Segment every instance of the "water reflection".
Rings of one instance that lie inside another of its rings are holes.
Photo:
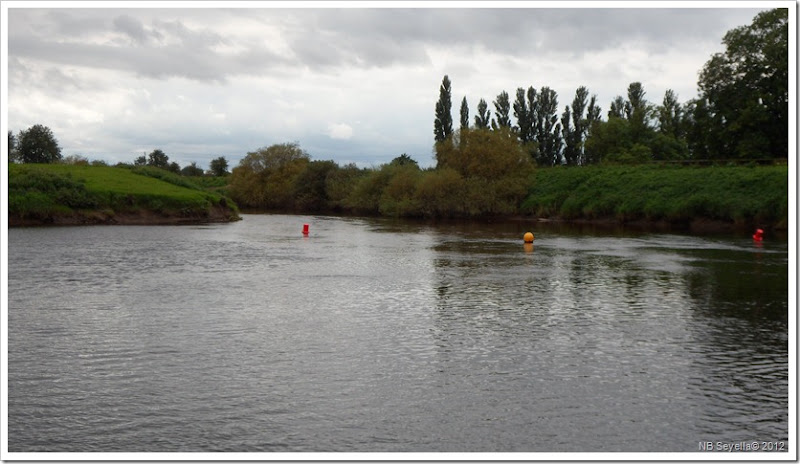
[[[530,223],[432,223],[344,218],[247,215],[240,223],[189,228],[145,227],[10,230],[9,279],[9,439],[12,451],[227,451],[696,451],[698,441],[785,440],[788,434],[788,258],[785,244],[768,242],[760,250],[735,237],[698,237],[619,231],[597,234],[565,229],[536,229],[536,242],[527,248],[521,240]],[[310,223],[310,237],[302,238],[301,224]]]
[[[551,384],[551,390],[529,405],[528,422],[518,417],[534,433],[553,433],[561,439],[549,449],[595,449],[603,443],[592,424],[607,431],[609,423],[636,424],[639,432],[651,437],[649,446],[680,442],[689,443],[698,436],[728,437],[742,440],[756,436],[787,438],[788,401],[787,338],[787,259],[780,248],[766,258],[742,245],[717,244],[712,240],[673,236],[581,237],[537,235],[536,252],[508,241],[442,236],[436,246],[438,332],[447,366],[466,365],[474,376],[483,373],[489,390],[497,372],[540,388]],[[581,428],[569,412],[577,407],[581,412]],[[627,445],[648,448],[632,439]],[[462,348],[454,353],[452,349],[456,340]],[[576,397],[589,404],[575,406]]]

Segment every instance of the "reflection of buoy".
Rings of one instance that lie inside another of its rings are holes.
[[[524,235],[524,242],[527,243],[531,243],[534,241],[534,237],[533,233],[529,232],[526,232]]]
[[[534,249],[534,247],[533,243],[531,243],[527,242],[523,244],[524,251],[527,253],[533,253]]]
[[[754,238],[752,239],[759,242],[763,240],[763,235],[764,231],[761,229],[757,229],[752,237]]]
[[[308,224],[304,224],[303,226],[303,230],[302,231],[303,235],[308,235],[309,233],[309,226]]]

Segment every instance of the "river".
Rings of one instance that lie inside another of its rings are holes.
[[[246,215],[238,223],[195,226],[107,226],[9,229],[8,235],[8,440],[10,452],[480,452],[698,452],[705,443],[753,443],[788,451],[788,274],[788,241],[768,236],[760,246],[748,236],[696,236],[616,230],[578,230],[564,226],[516,222],[435,224],[373,219],[277,215]],[[532,246],[522,245],[522,234],[529,229],[537,236]],[[305,222],[311,227],[308,238],[300,233]]]

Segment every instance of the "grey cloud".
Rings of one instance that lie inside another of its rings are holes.
[[[280,63],[285,61],[259,46],[251,46],[238,55],[222,55],[212,49],[215,45],[230,43],[227,39],[216,33],[205,29],[196,30],[187,27],[179,21],[153,21],[151,26],[147,26],[141,21],[129,15],[119,15],[107,21],[106,32],[115,32],[128,39],[123,41],[117,40],[93,41],[48,34],[36,34],[29,32],[31,28],[16,27],[9,37],[9,53],[11,57],[40,60],[51,63],[122,71],[153,78],[180,77],[202,81],[225,81],[227,76],[238,74],[253,74],[263,71],[265,63]],[[68,18],[66,29],[72,29],[74,23],[70,17],[57,14],[56,18]],[[97,28],[94,33],[103,32]],[[64,30],[64,26],[55,29]]]
[[[349,66],[384,67],[395,65],[423,65],[431,63],[426,50],[440,47],[469,53],[479,47],[496,54],[531,60],[546,54],[562,54],[563,59],[633,43],[647,45],[658,51],[700,40],[720,41],[734,16],[746,25],[759,9],[621,9],[617,8],[579,9],[498,8],[396,9],[377,8],[331,9],[188,9],[182,10],[135,9],[45,10],[10,10],[9,52],[11,56],[122,71],[155,78],[177,76],[204,81],[224,82],[231,75],[256,74],[301,67],[316,70]],[[291,55],[284,57],[271,52],[257,36],[225,35],[212,29],[217,19],[231,16],[256,21],[269,28],[281,27],[280,37],[289,45]],[[232,45],[244,50],[237,54],[223,54],[214,50],[218,45]],[[117,34],[117,40],[91,40],[110,34]],[[191,27],[180,20],[192,20]]]
[[[123,15],[115,18],[113,22],[115,29],[123,33],[141,45],[146,42],[149,34],[147,34],[144,27],[140,21],[128,15]]]
[[[339,57],[343,65],[351,64],[353,56],[363,57],[369,65],[382,66],[394,63],[418,63],[427,59],[421,47],[460,47],[466,50],[479,46],[490,52],[520,56],[534,56],[545,53],[583,54],[631,43],[652,46],[662,50],[699,40],[720,40],[729,26],[731,17],[740,18],[741,24],[748,24],[759,9],[622,9],[618,8],[584,9],[567,8],[561,9],[422,9],[346,9],[293,11],[307,28],[289,32],[297,56],[309,65],[329,65]],[[335,50],[321,56],[306,52],[321,39],[326,41],[324,47]]]

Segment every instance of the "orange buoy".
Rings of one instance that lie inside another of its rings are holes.
[[[761,229],[757,229],[752,237],[754,238],[752,239],[759,242],[763,240],[763,235],[764,231]]]
[[[530,232],[526,232],[523,238],[525,243],[532,243],[534,240],[534,234]]]
[[[303,226],[303,230],[302,231],[303,235],[307,236],[309,233],[309,226],[308,224],[304,224]]]

